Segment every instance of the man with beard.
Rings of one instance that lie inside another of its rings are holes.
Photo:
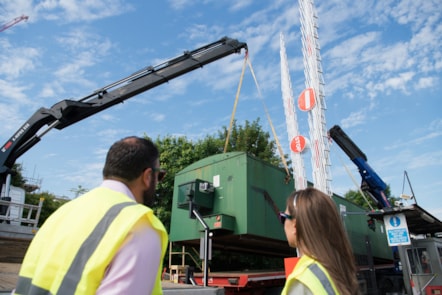
[[[103,170],[103,182],[100,186],[65,204],[52,214],[38,232],[27,251],[20,271],[15,294],[162,294],[161,283],[161,274],[163,259],[167,246],[168,236],[162,223],[148,206],[153,204],[157,183],[163,179],[165,172],[159,167],[159,152],[156,146],[149,140],[137,137],[127,137],[113,144],[108,152]]]

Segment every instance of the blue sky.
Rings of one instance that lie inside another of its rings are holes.
[[[155,65],[226,36],[248,43],[251,61],[262,93],[260,98],[250,71],[246,71],[235,117],[240,124],[260,118],[264,129],[271,133],[262,102],[266,105],[285,154],[289,151],[280,84],[279,32],[284,33],[294,94],[298,96],[304,88],[304,79],[298,6],[296,0],[261,1],[211,0],[129,1],[120,0],[62,1],[0,0],[0,24],[24,14],[30,18],[0,33],[0,143],[4,144],[39,107],[49,108],[62,99],[79,99],[146,66]],[[326,118],[328,129],[338,123],[368,157],[368,163],[391,188],[393,196],[412,193],[404,181],[404,170],[408,173],[418,204],[442,220],[442,13],[439,0],[395,1],[316,0],[315,4],[319,18],[319,36],[327,107]],[[78,187],[92,188],[100,183],[102,167],[106,151],[113,142],[128,135],[177,136],[183,135],[195,140],[215,133],[229,123],[243,63],[243,55],[234,54],[130,99],[125,102],[62,130],[52,130],[35,146],[17,161],[24,165],[26,177],[42,178],[42,190],[70,197],[75,196],[71,189]],[[357,189],[343,166],[348,167],[359,184],[360,178],[356,168],[336,144],[331,149],[332,190],[341,195],[350,189]],[[308,137],[307,114],[297,110],[300,132]],[[312,179],[308,152],[304,157],[308,180]]]

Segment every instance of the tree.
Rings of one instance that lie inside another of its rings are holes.
[[[245,127],[237,126],[236,119],[233,123],[228,146],[226,151],[244,151],[258,158],[268,162],[276,166],[280,166],[281,160],[275,153],[276,149],[276,145],[275,141],[270,140],[270,134],[263,131],[259,123],[260,119],[259,118],[251,123],[247,120],[245,122]],[[223,140],[227,137],[228,129],[224,126],[222,131],[219,132],[219,139]]]
[[[77,188],[74,188],[70,189],[70,191],[75,193],[75,197],[73,198],[76,198],[81,195],[89,191],[89,190],[85,188],[80,185],[78,185]]]
[[[44,200],[43,206],[41,210],[38,225],[40,227],[50,215],[62,205],[70,200],[64,199],[59,199],[54,195],[48,192],[43,192],[39,193],[26,193],[25,204],[38,205],[41,198],[45,199]]]
[[[11,172],[12,177],[11,178],[11,185],[23,188],[26,182],[26,181],[23,175],[23,168],[21,164],[15,163],[12,168],[12,174]]]
[[[169,135],[163,138],[158,138],[154,141],[160,151],[160,161],[161,167],[167,171],[166,175],[162,182],[158,184],[157,189],[158,197],[154,206],[153,205],[155,213],[165,226],[167,230],[170,228],[171,210],[172,204],[174,177],[175,174],[189,165],[199,159],[197,154],[195,152],[195,144],[190,141],[184,136],[178,137],[173,137]]]
[[[377,206],[373,200],[365,193],[365,199],[364,198],[359,191],[349,190],[344,196],[345,198],[362,207],[368,209],[372,208],[377,210]],[[393,206],[395,202],[399,199],[391,195],[390,185],[386,185],[388,186],[384,192],[388,200],[392,206]],[[368,203],[364,200],[367,199]]]

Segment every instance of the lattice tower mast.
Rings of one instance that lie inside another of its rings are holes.
[[[293,94],[287,59],[284,37],[282,33],[280,33],[280,42],[281,76],[281,84],[282,96],[285,114],[289,144],[299,133],[296,112],[294,101]],[[290,155],[292,163],[294,184],[296,190],[307,188],[307,182],[303,157],[301,153],[296,153],[291,150]]]
[[[313,0],[299,0],[300,19],[301,27],[304,68],[305,82],[306,88],[314,88],[316,104],[308,113],[309,131],[312,157],[311,158],[314,186],[330,196],[332,195],[331,185],[330,160],[329,156],[330,148],[327,133],[325,114],[326,106],[325,102],[324,85],[321,62],[320,47],[319,43],[317,17]]]

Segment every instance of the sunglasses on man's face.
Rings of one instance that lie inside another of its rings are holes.
[[[161,182],[164,178],[166,174],[166,170],[160,167],[156,168],[152,168],[152,169],[154,172],[158,172],[158,174],[157,178],[158,182]]]
[[[279,219],[282,225],[284,225],[286,220],[288,219],[291,220],[294,218],[292,216],[287,214],[284,212],[279,212]]]

